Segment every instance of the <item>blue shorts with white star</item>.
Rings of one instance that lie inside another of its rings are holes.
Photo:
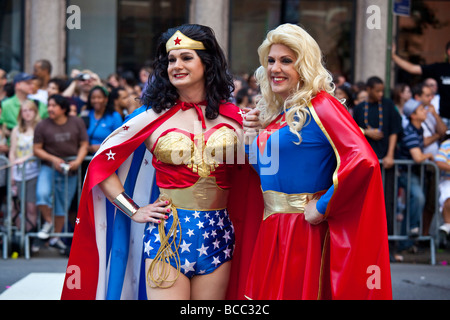
[[[177,209],[181,227],[181,243],[178,251],[180,258],[180,263],[181,271],[186,277],[191,278],[195,275],[207,274],[211,273],[224,263],[232,259],[234,249],[235,239],[234,228],[228,214],[227,209],[207,211],[198,211],[182,209]],[[154,259],[160,246],[160,238],[157,224],[148,223],[145,230],[144,239],[144,258]],[[172,213],[165,223],[165,232],[168,233],[173,221]],[[170,264],[176,268],[175,258],[170,258]],[[176,243],[180,240],[178,231]]]

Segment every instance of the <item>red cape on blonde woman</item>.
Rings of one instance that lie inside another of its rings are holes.
[[[377,299],[392,299],[392,292],[385,206],[381,173],[378,159],[359,128],[343,105],[328,93],[321,92],[309,103],[309,110],[313,120],[323,133],[334,151],[337,165],[333,178],[332,194],[325,211],[326,220],[317,226],[312,227],[303,218],[302,214],[273,214],[261,223],[246,289],[246,296],[251,299],[278,299],[288,297],[295,299],[352,299],[356,300]],[[297,278],[303,287],[289,286],[290,279]],[[284,164],[280,155],[280,167]],[[286,231],[277,234],[277,229]],[[295,272],[304,274],[296,276]],[[270,250],[272,258],[268,258]],[[286,289],[280,288],[286,285]]]

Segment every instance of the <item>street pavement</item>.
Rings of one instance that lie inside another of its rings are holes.
[[[401,263],[391,263],[391,274],[394,300],[450,300],[450,250],[438,250],[436,257],[437,263],[434,265],[429,264],[429,255],[427,250],[422,249],[419,253],[413,254],[405,254],[405,261]],[[52,248],[41,249],[40,254],[27,260],[22,257],[5,259],[0,259],[0,299],[5,296],[7,290],[11,290],[16,283],[31,275],[42,275],[39,282],[35,285],[42,285],[42,281],[48,281],[49,287],[51,282],[44,277],[54,273],[56,277],[51,281],[59,281],[65,272],[67,264],[67,257],[60,256],[58,252]],[[59,292],[53,292],[52,299],[59,296]],[[30,298],[25,295],[22,297],[15,297],[14,299]],[[36,298],[45,300],[45,295]],[[26,290],[31,292],[33,287]]]

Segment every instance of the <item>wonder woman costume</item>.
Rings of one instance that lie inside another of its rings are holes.
[[[301,131],[302,143],[297,145],[298,137],[290,132],[283,113],[262,132],[248,150],[250,161],[260,176],[265,206],[264,214],[253,256],[245,294],[250,299],[391,299],[391,286],[385,210],[381,177],[377,158],[346,109],[335,99],[325,92],[320,92],[309,104],[309,119]],[[316,207],[319,212],[325,215],[326,221],[314,226],[305,221],[303,213],[306,205],[312,198],[318,200]],[[375,265],[378,269],[377,284],[373,285],[370,271]]]
[[[206,128],[202,112],[198,105],[178,102],[158,118],[150,120],[147,112],[141,112],[110,135],[103,143],[91,162],[87,171],[81,196],[73,242],[61,299],[146,299],[146,278],[144,261],[147,257],[164,262],[168,258],[173,266],[182,268],[186,276],[211,272],[234,255],[227,295],[231,299],[242,299],[252,250],[260,222],[259,215],[262,211],[262,199],[257,176],[247,164],[229,166],[224,164],[229,146],[235,153],[236,135],[232,127],[222,124],[197,137],[178,129],[170,129],[161,135],[152,151],[155,157],[146,149],[144,142],[155,130],[178,111],[195,108],[205,130]],[[138,207],[152,203],[162,196],[171,203],[172,215],[166,224],[171,226],[167,230],[165,224],[160,224],[156,234],[152,225],[137,224],[126,216],[134,214]],[[117,173],[126,191],[114,200],[114,206],[108,201],[98,185],[113,173]],[[189,38],[178,31],[166,42],[166,51],[177,49],[205,50],[203,43]],[[234,120],[242,126],[242,110],[231,104],[225,103],[219,106],[219,114]],[[155,253],[152,244],[156,246],[157,238],[161,248]],[[180,230],[180,220],[187,224]],[[199,256],[187,255],[191,251]],[[180,254],[184,264],[180,266]],[[144,249],[142,239],[145,232]],[[198,227],[195,233],[191,228]]]
[[[146,258],[155,259],[161,246],[161,236],[168,235],[168,241],[171,245],[167,247],[167,251],[173,253],[165,257],[175,269],[181,269],[186,276],[190,278],[194,275],[211,273],[225,262],[231,260],[234,247],[234,228],[226,210],[231,183],[230,166],[225,164],[228,150],[232,152],[232,163],[237,163],[237,135],[233,127],[226,124],[219,124],[204,133],[197,135],[175,128],[166,131],[159,137],[151,151],[153,155],[153,165],[156,170],[156,181],[161,193],[170,198],[172,210],[176,210],[176,218],[173,213],[165,223],[163,235],[155,224],[151,223],[146,229],[144,240]],[[182,227],[174,229],[170,234],[170,229],[173,224],[177,224],[176,219],[180,221]],[[180,240],[177,246],[177,236]]]
[[[144,206],[157,200],[162,191],[170,198],[182,224],[190,217],[192,223],[182,228],[179,247],[181,271],[187,273],[194,265],[196,274],[211,272],[211,265],[215,267],[233,256],[231,276],[227,297],[231,299],[242,299],[251,255],[260,221],[262,209],[262,198],[259,186],[259,179],[248,164],[230,165],[201,162],[174,165],[166,158],[167,142],[178,134],[180,141],[177,145],[195,149],[189,155],[201,155],[198,146],[203,145],[203,150],[223,141],[219,137],[234,137],[233,131],[225,125],[205,133],[203,143],[185,132],[170,130],[157,142],[153,150],[155,157],[145,147],[144,142],[152,132],[182,108],[190,108],[195,106],[179,103],[153,121],[148,122],[148,112],[143,112],[127,122],[106,140],[92,160],[87,171],[82,192],[72,246],[61,299],[146,299],[145,259],[155,243],[151,241],[151,225],[138,224],[114,207],[106,198],[97,185],[116,171],[123,184],[126,192],[139,206]],[[242,124],[240,109],[232,104],[220,104],[219,113]],[[216,228],[198,233],[200,220],[196,220],[195,213],[197,209],[202,209],[198,216],[203,218],[203,226]],[[197,239],[210,241],[189,246],[190,229],[196,233]],[[190,251],[199,255],[200,260],[195,261],[184,255]],[[236,242],[233,253],[233,229],[227,218],[227,213],[233,223]],[[215,248],[217,239],[220,243]],[[144,232],[147,238],[143,241]],[[216,208],[219,214],[216,218]]]

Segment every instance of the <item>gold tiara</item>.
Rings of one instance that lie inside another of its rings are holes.
[[[166,49],[167,53],[175,49],[183,49],[202,50],[206,50],[202,42],[194,40],[186,36],[178,30],[175,33],[167,42],[166,45]]]

